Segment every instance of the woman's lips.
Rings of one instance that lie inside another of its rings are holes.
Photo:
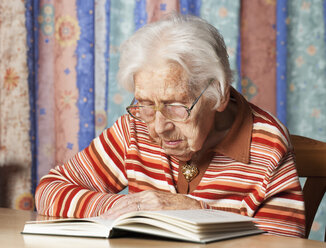
[[[182,141],[183,140],[164,140],[165,147],[166,146],[171,147],[175,147],[179,145]]]

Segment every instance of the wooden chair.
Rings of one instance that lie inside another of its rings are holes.
[[[326,190],[326,143],[316,140],[309,138],[296,135],[291,135],[291,139],[294,149],[296,157],[296,161],[299,177],[307,177],[303,190],[306,212],[306,238],[308,238],[315,215]],[[326,229],[325,231],[324,241],[326,242]]]

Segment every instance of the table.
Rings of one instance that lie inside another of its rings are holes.
[[[296,238],[281,237],[263,234],[217,242],[206,244],[199,244],[174,241],[170,241],[155,239],[120,238],[110,239],[82,238],[53,236],[31,235],[22,235],[20,232],[22,231],[25,221],[35,219],[36,213],[34,212],[0,208],[0,247],[21,248],[21,247],[38,248],[51,248],[55,247],[66,248],[72,248],[76,247],[81,248],[85,247],[108,248],[127,248],[131,247],[152,248],[152,247],[159,248],[167,247],[190,248],[205,247],[209,248],[213,247],[226,248],[249,248],[261,247],[266,248],[286,248],[290,247],[301,248],[315,248],[326,247],[326,243],[318,241],[308,240]]]

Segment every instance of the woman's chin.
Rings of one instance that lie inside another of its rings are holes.
[[[183,150],[178,152],[176,149],[164,149],[166,154],[170,156],[172,156],[181,161],[187,161],[191,159],[192,155],[192,153],[186,152]]]

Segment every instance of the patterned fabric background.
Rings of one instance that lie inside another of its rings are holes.
[[[14,0],[0,2],[0,139],[0,205],[20,209],[33,209],[33,193],[39,179],[56,165],[62,163],[89,144],[92,139],[107,127],[111,126],[118,117],[125,113],[125,107],[131,102],[132,94],[125,91],[116,82],[120,44],[136,30],[148,22],[153,22],[171,11],[201,16],[219,29],[225,39],[230,58],[230,63],[235,75],[233,85],[245,95],[247,99],[276,115],[286,124],[291,133],[302,135],[326,141],[326,102],[325,98],[326,88],[326,43],[325,22],[326,0],[300,0],[294,1],[256,0],[70,0]],[[326,199],[324,199],[313,226],[312,239],[322,239],[326,216]]]
[[[27,32],[25,26],[25,8],[21,1],[0,1],[0,56],[1,60],[0,67],[0,164],[0,201],[1,205],[9,205],[16,208],[23,209],[29,209],[33,207],[33,203],[30,188],[31,168],[32,162],[31,149],[31,143],[29,135],[30,125],[30,116],[29,93],[27,81],[28,76],[27,61],[27,43],[26,45]]]

